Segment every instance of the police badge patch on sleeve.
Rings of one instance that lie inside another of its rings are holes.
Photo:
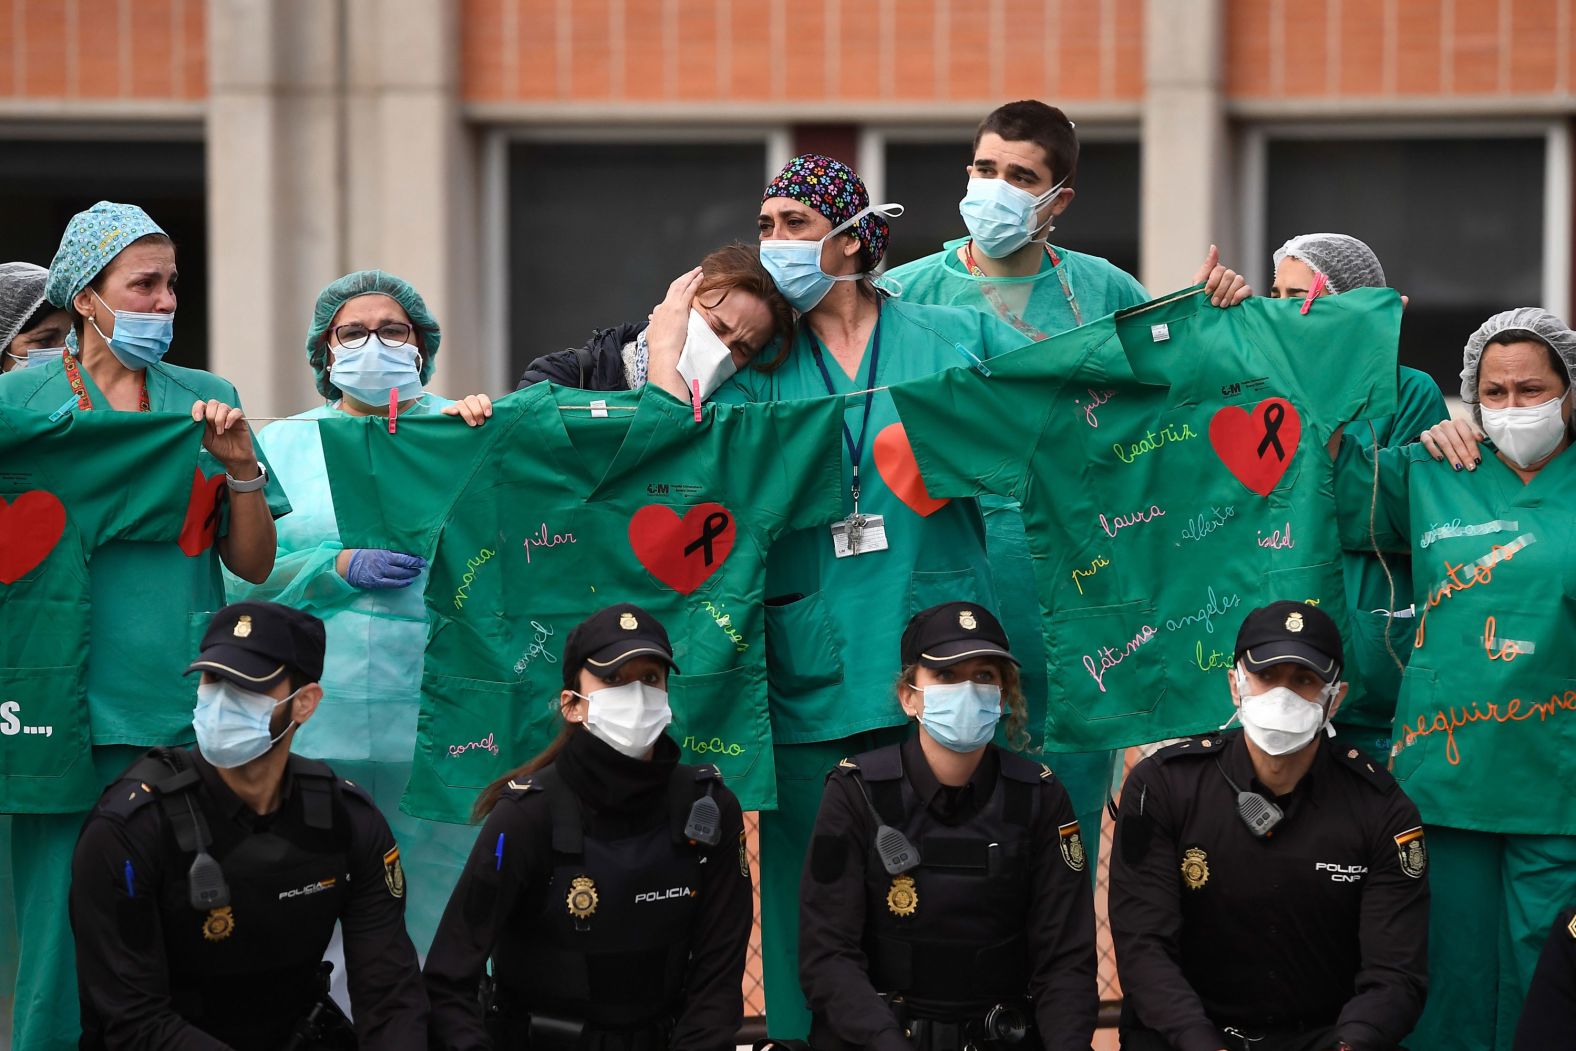
[[[1424,838],[1424,829],[1419,825],[1394,837],[1401,869],[1408,877],[1421,878],[1427,869],[1427,854]]]
[[[1082,843],[1078,822],[1074,821],[1059,826],[1059,845],[1064,862],[1074,871],[1084,871],[1086,864],[1086,857]]]
[[[385,882],[391,896],[398,899],[403,897],[405,890],[405,881],[399,855],[399,850],[396,846],[383,855]]]

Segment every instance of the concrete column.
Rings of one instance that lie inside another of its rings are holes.
[[[1145,15],[1146,90],[1142,119],[1141,202],[1141,281],[1156,296],[1186,285],[1212,243],[1220,244],[1223,261],[1240,269],[1243,264],[1233,228],[1231,165],[1222,91],[1224,42],[1223,0],[1147,0]]]
[[[479,194],[475,144],[461,122],[458,102],[459,6],[447,0],[347,0],[346,203],[348,218],[347,269],[378,267],[396,274],[414,284],[441,325],[443,336],[432,387],[449,396],[480,392],[496,396],[513,387],[498,363],[482,351],[480,253],[475,207]]]
[[[318,401],[306,363],[303,341],[316,291],[339,272],[343,235],[339,130],[341,12],[337,3],[314,0],[210,0],[208,8],[210,93],[207,134],[210,288],[210,369],[237,385],[251,416],[281,416],[303,410]]]

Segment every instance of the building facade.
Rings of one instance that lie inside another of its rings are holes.
[[[0,257],[47,263],[69,214],[102,197],[141,202],[177,239],[184,277],[174,361],[208,367],[237,383],[254,415],[283,416],[315,401],[302,342],[316,290],[347,270],[377,266],[407,277],[424,293],[445,330],[435,387],[446,394],[507,391],[530,356],[581,342],[592,329],[644,316],[677,274],[729,239],[751,240],[762,186],[793,153],[818,149],[854,163],[878,198],[909,207],[893,225],[892,263],[922,255],[962,230],[957,211],[974,125],[1000,102],[1033,96],[1064,108],[1084,141],[1075,202],[1057,227],[1056,243],[1108,256],[1158,294],[1185,284],[1211,241],[1260,288],[1268,285],[1271,251],[1290,234],[1330,228],[1373,244],[1393,285],[1410,295],[1402,360],[1431,370],[1450,394],[1464,337],[1495,309],[1536,303],[1567,315],[1572,281],[1573,0],[688,0],[0,0]]]

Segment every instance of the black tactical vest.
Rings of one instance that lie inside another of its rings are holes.
[[[1027,996],[1029,971],[1026,931],[1030,901],[1032,850],[1030,834],[1038,804],[1042,767],[1016,755],[997,750],[1001,770],[993,794],[966,824],[951,826],[941,821],[917,798],[902,768],[901,746],[895,745],[856,757],[858,772],[883,820],[904,833],[920,853],[920,865],[898,876],[888,875],[872,842],[867,851],[865,950],[870,961],[872,985],[880,992],[902,996],[914,1016],[948,1018],[978,1015],[998,1003]]]
[[[668,788],[668,820],[645,832],[619,839],[599,839],[586,834],[580,800],[551,765],[532,777],[532,789],[544,792],[551,816],[554,869],[535,912],[512,926],[511,935],[495,948],[493,960],[498,1002],[508,1016],[545,1016],[582,1022],[589,1028],[665,1027],[680,1010],[701,889],[703,849],[683,833],[691,805],[719,777],[714,767],[694,767],[677,764]]]
[[[148,756],[127,771],[125,783],[162,781],[158,795],[171,830],[164,844],[166,880],[160,893],[159,918],[170,975],[170,999],[175,1010],[207,1033],[238,1047],[260,1046],[258,1039],[290,1025],[308,1012],[318,996],[317,970],[349,894],[348,866],[351,826],[334,772],[322,762],[291,756],[292,792],[279,811],[259,821],[251,833],[221,814],[184,754],[185,776],[174,775],[166,763]],[[211,839],[206,851],[219,863],[229,890],[229,905],[203,912],[191,906],[187,874],[195,853],[188,800],[203,816]],[[182,760],[178,750],[158,750]]]

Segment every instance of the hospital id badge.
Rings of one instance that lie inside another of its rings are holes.
[[[841,558],[866,554],[886,550],[889,546],[884,527],[884,517],[879,515],[867,515],[856,513],[830,526],[835,556]]]

